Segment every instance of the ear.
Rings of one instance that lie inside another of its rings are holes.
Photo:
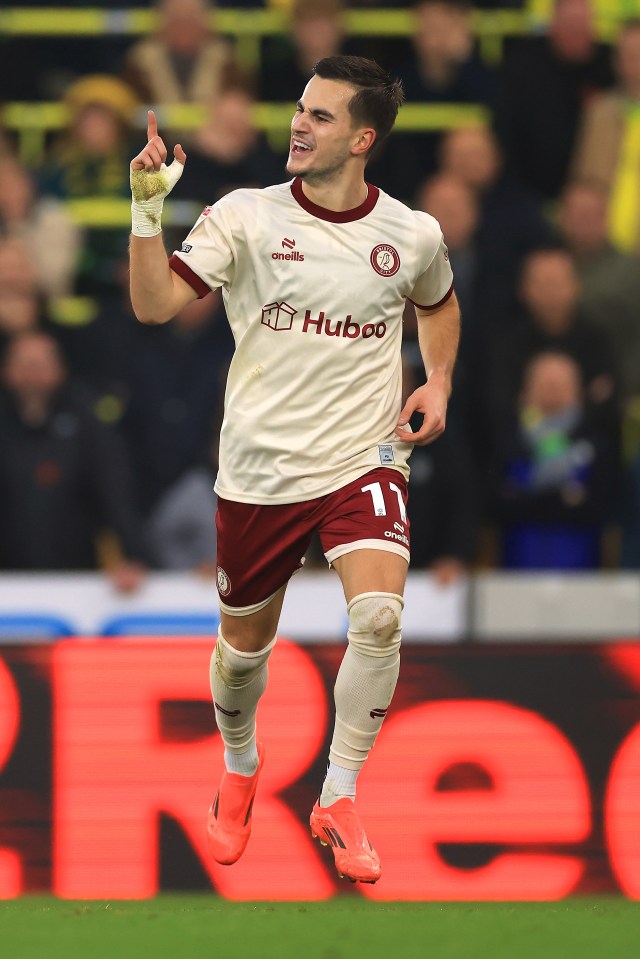
[[[373,145],[376,139],[376,131],[372,128],[364,128],[358,131],[351,149],[352,155],[360,156],[368,152]]]

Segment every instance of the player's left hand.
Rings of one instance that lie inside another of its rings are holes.
[[[394,431],[397,436],[404,441],[420,445],[428,445],[444,432],[446,421],[446,413],[450,389],[449,384],[437,374],[432,374],[428,382],[414,391],[408,398],[398,420],[398,424]],[[423,424],[416,433],[404,428],[415,412],[423,413]]]

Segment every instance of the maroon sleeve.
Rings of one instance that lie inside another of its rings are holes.
[[[429,310],[436,309],[444,304],[450,298],[454,291],[453,283],[444,297],[436,303],[431,305],[424,305],[417,303],[409,297],[406,298],[417,307],[420,309]]]
[[[171,269],[186,282],[188,283],[197,294],[199,298],[202,298],[211,292],[210,288],[190,267],[186,265],[182,259],[175,254],[173,254],[168,261]]]

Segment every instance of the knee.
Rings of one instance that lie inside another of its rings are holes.
[[[211,674],[217,673],[225,684],[230,687],[242,687],[247,685],[262,671],[276,642],[275,638],[265,647],[255,652],[246,652],[236,649],[219,631],[218,638],[211,657]]]
[[[399,648],[401,640],[401,618],[404,602],[401,596],[393,593],[380,593],[370,592],[357,595],[348,605],[349,623],[348,638],[351,645],[369,655],[387,656],[396,652]]]

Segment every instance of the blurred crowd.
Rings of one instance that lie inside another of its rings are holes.
[[[143,327],[134,320],[128,297],[127,230],[120,225],[78,226],[73,203],[127,200],[129,161],[142,144],[141,114],[148,105],[195,105],[207,116],[201,126],[161,130],[168,142],[182,141],[190,159],[171,199],[208,204],[240,186],[265,186],[285,180],[286,143],[255,128],[254,104],[295,102],[318,59],[341,51],[374,57],[403,81],[408,103],[482,104],[489,122],[434,132],[397,132],[370,162],[367,177],[380,188],[439,219],[447,242],[463,316],[463,337],[446,435],[412,455],[410,511],[414,567],[431,569],[444,585],[474,568],[567,570],[640,567],[640,19],[622,22],[612,45],[599,42],[590,0],[555,0],[547,30],[506,40],[499,64],[487,64],[480,54],[471,24],[473,8],[463,0],[419,0],[412,9],[413,34],[405,40],[346,35],[341,0],[291,0],[286,34],[264,37],[255,69],[240,64],[232,39],[216,32],[214,9],[204,0],[166,0],[157,4],[158,28],[144,37],[97,37],[79,44],[23,37],[5,45],[0,73],[3,100],[63,101],[67,119],[37,162],[26,162],[10,128],[0,133],[0,570],[106,569],[120,589],[134,589],[149,569],[212,570],[215,560],[213,480],[226,370],[233,346],[218,292],[189,306],[165,327]],[[423,377],[414,315],[405,314],[405,388],[408,393]],[[179,245],[187,228],[165,229],[168,249]],[[405,3],[357,3],[368,10]]]

